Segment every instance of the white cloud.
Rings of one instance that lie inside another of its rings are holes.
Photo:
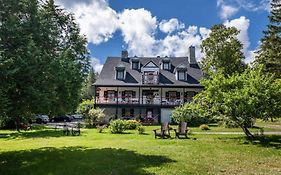
[[[258,11],[264,11],[262,10],[269,11],[270,9],[270,0],[217,0],[217,6],[219,9],[219,14],[222,19],[227,19],[237,13],[239,9],[244,9],[244,10],[253,12]]]
[[[81,29],[81,33],[86,35],[88,39],[88,41],[97,44],[108,41],[109,39],[113,37],[113,33],[117,30],[118,26],[118,21],[117,14],[114,10],[110,8],[107,1],[103,0],[87,0],[76,2],[78,1],[72,0],[57,0],[57,2],[75,14],[76,19]]]
[[[111,8],[110,8],[107,0],[84,0],[80,1],[70,0],[57,0],[57,2],[69,10],[74,13],[82,33],[86,35],[89,43],[99,44],[103,42],[107,42],[114,34],[117,30],[121,31],[126,48],[129,52],[129,55],[146,56],[154,56],[158,55],[163,56],[188,56],[189,46],[192,45],[196,47],[196,54],[199,59],[203,55],[200,51],[200,45],[204,39],[209,36],[210,30],[204,27],[193,26],[193,25],[185,27],[185,25],[175,18],[170,19],[159,22],[156,17],[152,15],[150,11],[143,9],[126,9],[121,12],[117,12]],[[224,22],[229,26],[236,26],[241,32],[238,37],[238,38],[244,45],[243,51],[247,57],[253,58],[253,52],[249,50],[250,43],[247,32],[250,21],[244,17],[240,17],[240,18]],[[96,71],[100,72],[103,65],[100,62],[97,58],[92,58],[92,65]],[[156,38],[158,30],[168,34],[163,38]],[[218,0],[217,5],[222,8],[225,0]],[[233,9],[231,13],[226,11],[228,18],[235,13]]]
[[[173,18],[167,21],[168,20],[162,20],[159,25],[159,28],[162,32],[167,33],[171,33],[177,30],[179,30],[185,28],[185,25],[182,23],[177,20],[179,19]]]
[[[225,4],[221,5],[220,13],[220,17],[223,19],[227,19],[232,16],[238,12],[238,8],[232,7],[234,6],[227,5],[223,5]]]
[[[208,36],[209,38],[209,33],[210,35],[211,30],[204,27],[200,27],[199,29],[200,35],[201,35],[203,40],[207,38]]]
[[[253,51],[251,50],[249,50],[250,44],[249,38],[248,35],[248,29],[250,25],[250,20],[243,16],[239,17],[241,18],[234,19],[229,21],[228,19],[224,24],[225,26],[230,27],[236,27],[240,32],[237,37],[239,41],[243,44],[243,48],[242,52],[243,52],[246,58],[246,60],[245,60],[247,63],[253,61],[254,57]]]
[[[91,64],[95,72],[96,72],[100,73],[103,67],[103,64],[101,64],[99,59],[95,58],[92,58],[91,60]]]
[[[123,37],[125,42],[128,46],[128,50],[135,55],[152,55],[153,53],[153,46],[155,42],[155,40],[154,35],[157,28],[157,21],[156,17],[153,17],[150,12],[144,9],[125,9],[123,12],[118,15],[119,17],[119,26],[122,32]]]

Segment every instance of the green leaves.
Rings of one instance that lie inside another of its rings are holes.
[[[64,113],[73,112],[76,108],[79,102],[82,84],[88,73],[90,65],[88,52],[86,46],[87,40],[79,34],[79,29],[74,20],[73,15],[54,5],[52,1],[45,1],[39,4],[37,0],[16,0],[6,1],[0,0],[0,75],[1,84],[0,89],[5,89],[5,98],[9,101],[7,115],[10,116],[22,116],[29,115],[34,113],[54,115]]]
[[[203,70],[206,74],[210,76],[214,73],[220,72],[225,75],[231,75],[236,72],[241,72],[244,70],[245,66],[242,61],[244,60],[244,56],[242,52],[241,53],[242,48],[242,44],[238,40],[236,37],[239,32],[236,28],[232,27],[227,27],[222,24],[216,25],[211,28],[210,36],[203,41],[201,47],[202,50],[205,55],[202,61],[203,65]]]

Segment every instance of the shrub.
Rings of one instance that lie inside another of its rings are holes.
[[[187,122],[189,126],[199,126],[202,124],[211,122],[209,117],[206,117],[201,113],[200,112],[199,106],[193,103],[186,103],[176,108],[175,108],[172,113],[172,117],[175,122],[178,123],[182,121]]]
[[[138,128],[139,135],[140,134],[144,134],[145,132],[145,127],[143,125],[139,125]]]
[[[202,124],[202,126],[201,124],[199,128],[202,130],[210,130],[209,126],[205,124]]]
[[[97,108],[95,109],[91,109],[89,112],[88,116],[89,120],[91,120],[93,126],[95,123],[104,123],[105,118],[104,109]]]
[[[80,114],[82,114],[84,118],[87,118],[90,110],[94,108],[94,100],[83,100],[79,105],[77,109],[77,113]]]
[[[141,123],[135,120],[127,120],[126,123],[127,121],[126,125],[127,123],[127,128],[125,129],[132,130],[133,130],[137,129],[140,124]]]
[[[115,120],[111,120],[110,123],[110,127],[109,125],[111,133],[123,133],[127,128],[127,121],[119,119]]]

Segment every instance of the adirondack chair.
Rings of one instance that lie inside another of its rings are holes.
[[[170,130],[173,128],[170,128],[168,122],[165,122],[161,124],[160,132],[158,132],[156,131],[160,129],[155,129],[153,130],[155,134],[155,140],[157,137],[164,138],[168,138],[172,137],[170,135]]]
[[[64,122],[63,129],[63,134],[65,135],[69,135],[70,131],[69,130],[69,126],[65,123]]]
[[[72,135],[75,136],[79,136],[80,135],[80,131],[81,125],[82,124],[78,123],[77,126],[72,127]]]
[[[186,137],[184,138],[188,138],[188,134],[187,123],[185,122],[180,122],[178,127],[178,131],[177,129],[174,129],[176,137],[179,138],[180,138],[180,135],[182,135]]]

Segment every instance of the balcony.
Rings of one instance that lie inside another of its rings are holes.
[[[154,85],[159,84],[159,74],[157,73],[147,72],[149,73],[144,73],[142,78],[143,82],[143,84],[147,84]]]
[[[191,101],[190,98],[186,99],[182,98],[178,99],[169,99],[157,97],[151,98],[145,96],[144,97],[139,99],[138,97],[132,98],[128,98],[119,96],[121,97],[117,98],[108,98],[100,97],[96,99],[96,104],[117,104],[117,100],[119,105],[126,104],[130,104],[130,105],[134,104],[145,105],[157,105],[170,106],[174,106],[184,104],[182,103],[187,102]]]

